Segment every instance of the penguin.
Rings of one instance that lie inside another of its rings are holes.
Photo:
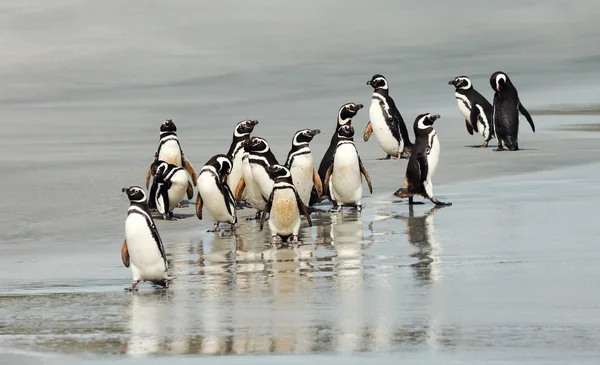
[[[489,142],[494,136],[492,120],[493,108],[486,98],[473,88],[471,80],[466,76],[459,76],[452,80],[447,84],[455,86],[455,96],[459,110],[465,119],[466,127],[469,134],[473,136],[473,131],[480,133],[484,138],[484,143],[479,147],[483,148],[487,147]]]
[[[409,204],[414,204],[413,199],[414,196],[420,196],[430,199],[435,205],[451,205],[452,203],[441,202],[434,197],[433,192],[432,178],[436,170],[438,164],[440,153],[440,144],[436,132],[433,127],[433,123],[440,118],[440,114],[427,114],[418,115],[414,124],[415,141],[407,167],[404,185],[393,194],[401,198],[409,197]]]
[[[518,144],[519,112],[524,115],[535,134],[535,125],[529,113],[520,101],[517,90],[505,72],[497,71],[490,77],[490,84],[495,93],[493,101],[493,122],[494,128],[498,142],[498,148],[493,151],[503,151],[505,146],[509,151],[515,151],[519,149]]]
[[[207,232],[220,232],[219,223],[229,223],[231,231],[235,230],[235,225],[237,222],[237,216],[235,206],[235,201],[231,190],[226,182],[232,168],[232,163],[228,156],[223,154],[217,154],[210,159],[202,168],[198,177],[198,192],[196,202],[196,216],[202,221],[202,210],[204,205],[212,218],[214,223],[214,229]]]
[[[250,154],[248,141],[243,143],[244,152],[242,159],[242,175],[234,192],[235,201],[240,202],[245,199],[247,206],[250,206],[254,208],[256,212],[254,218],[246,218],[247,220],[260,219],[261,213],[266,204],[259,189],[255,186],[249,159]]]
[[[365,176],[371,195],[372,193],[372,187],[370,178],[361,160],[353,140],[354,130],[351,125],[344,125],[338,129],[338,144],[334,154],[333,163],[329,168],[326,175],[324,183],[334,207],[334,211],[340,209],[345,205],[355,206],[358,211],[362,211],[362,178],[361,174]]]
[[[338,142],[338,129],[342,126],[347,125],[351,125],[353,116],[354,118],[359,110],[363,108],[363,104],[348,103],[341,106],[338,112],[335,130],[331,138],[330,144],[321,161],[318,170],[318,174],[322,183],[325,179],[325,176],[329,168],[333,162],[333,158]],[[311,206],[318,203],[327,198],[327,197],[319,195],[314,188],[311,195],[310,204]]]
[[[194,186],[197,186],[196,173],[192,165],[184,155],[179,141],[177,135],[177,128],[172,120],[168,119],[160,125],[160,138],[158,147],[154,157],[153,163],[159,160],[184,168],[188,173]],[[150,178],[152,175],[152,165],[151,163],[146,176],[146,188],[148,190]]]
[[[292,146],[288,154],[285,165],[290,171],[294,185],[304,205],[309,206],[311,194],[314,186],[319,197],[322,195],[322,182],[317,172],[314,167],[314,162],[309,144],[316,135],[320,134],[320,130],[316,129],[304,129],[295,133],[292,142]]]
[[[235,190],[242,176],[242,161],[244,153],[244,148],[243,146],[244,142],[249,140],[250,136],[258,122],[257,120],[245,120],[238,123],[237,124],[234,129],[232,142],[229,149],[227,156],[231,161],[233,165],[230,173],[227,178],[227,183],[230,189]]]
[[[122,261],[125,267],[131,267],[133,278],[133,282],[131,286],[125,289],[132,291],[138,290],[138,285],[140,281],[148,281],[166,288],[169,284],[167,260],[162,240],[148,208],[146,191],[138,186],[132,186],[121,190],[127,194],[130,202],[125,223],[125,239],[123,243],[121,251]]]
[[[181,202],[186,194],[189,200],[193,197],[193,189],[188,179],[188,174],[184,169],[160,160],[156,160],[151,167],[153,174],[153,182],[149,193],[148,208],[156,208],[165,220],[168,218],[172,221],[173,217],[173,210],[179,202]]]
[[[375,74],[366,84],[371,86],[374,90],[369,111],[369,120],[363,136],[364,142],[368,141],[373,132],[378,143],[387,155],[384,159],[390,159],[390,157],[400,158],[402,156],[409,156],[412,145],[408,133],[405,123],[393,100],[389,94],[389,88],[387,80],[383,75]]]
[[[276,245],[279,237],[283,242],[287,242],[291,236],[291,243],[298,243],[298,235],[301,224],[301,214],[306,217],[309,226],[312,226],[312,222],[306,206],[304,204],[299,196],[292,179],[292,175],[290,171],[287,167],[277,164],[272,164],[266,168],[270,178],[275,182],[269,197],[261,220],[260,229],[263,229],[267,213],[269,216],[269,222],[268,222],[272,237],[272,243]]]

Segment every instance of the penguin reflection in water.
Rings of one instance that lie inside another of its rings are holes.
[[[269,219],[268,224],[271,232],[273,244],[277,244],[280,237],[283,242],[287,242],[291,236],[291,243],[298,244],[298,235],[301,224],[301,214],[306,217],[309,226],[313,225],[309,214],[307,208],[300,198],[292,180],[292,176],[290,170],[284,166],[277,164],[267,166],[267,171],[274,184],[269,198],[261,219],[260,229],[263,229],[267,214],[269,214]]]
[[[133,284],[125,290],[136,291],[140,281],[149,281],[156,285],[164,287],[168,287],[168,266],[163,243],[151,215],[147,205],[147,197],[145,192],[141,187],[135,186],[121,189],[128,195],[130,203],[125,224],[125,239],[122,246],[121,253],[123,263],[126,267],[130,267],[133,275]]]
[[[219,223],[229,223],[231,226],[231,230],[235,230],[235,225],[237,222],[237,217],[233,195],[227,183],[227,178],[231,172],[232,162],[226,155],[219,154],[214,156],[203,166],[198,177],[198,191],[196,203],[196,214],[199,220],[203,219],[202,213],[203,207],[206,207],[214,223],[214,229],[208,232],[220,232]]]
[[[440,144],[432,124],[441,116],[436,114],[421,114],[416,119],[414,123],[414,131],[416,139],[407,167],[404,185],[393,194],[400,198],[409,198],[409,204],[414,204],[413,199],[414,196],[421,196],[430,200],[437,205],[451,205],[451,203],[442,202],[436,199],[433,194],[433,189],[432,178],[436,170],[439,159],[440,151]]]

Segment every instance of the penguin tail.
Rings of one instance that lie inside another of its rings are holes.
[[[511,151],[515,151],[519,150],[518,143],[519,142],[511,138],[507,138],[506,142],[505,140],[505,145],[508,150]]]

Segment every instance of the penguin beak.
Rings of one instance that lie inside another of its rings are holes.
[[[256,120],[252,120],[254,121],[250,121],[252,122],[250,124],[253,126],[255,126],[260,123]]]
[[[357,110],[359,110],[363,108],[365,106],[362,104],[357,104]]]
[[[124,193],[126,193],[128,190],[128,188],[122,188],[121,192],[122,191]]]
[[[451,85],[455,86],[455,82],[457,81],[454,80],[452,80],[447,83],[450,85]]]
[[[321,131],[318,129],[314,129],[316,130],[311,130],[311,133],[313,137],[316,135],[320,134]]]
[[[438,114],[432,114],[431,116],[430,114],[430,118],[433,122],[434,121],[438,119],[442,117]]]
[[[370,80],[366,82],[366,85],[372,85],[372,80]]]

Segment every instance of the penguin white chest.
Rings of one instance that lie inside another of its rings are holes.
[[[182,159],[180,146],[177,140],[172,139],[167,141],[161,146],[159,154],[158,159],[180,167],[182,167]]]
[[[391,156],[398,157],[400,153],[404,148],[404,141],[398,141],[394,136],[387,121],[392,119],[392,112],[384,101],[375,97],[372,100],[369,111],[371,126],[377,142],[384,151]]]
[[[290,168],[293,182],[299,196],[304,204],[308,206],[313,186],[314,186],[313,180],[314,160],[311,153],[303,155],[294,158],[293,162]]]
[[[134,280],[149,281],[159,281],[167,278],[167,268],[160,252],[158,244],[155,240],[149,227],[146,219],[142,214],[132,213],[127,216],[125,227],[125,235],[127,242],[127,247],[130,258],[130,263]]]
[[[218,185],[215,176],[210,172],[201,172],[198,178],[198,193],[201,197],[203,202],[203,208],[205,207],[212,219],[214,223],[233,223],[234,219],[233,215],[229,213],[225,199]]]
[[[265,199],[269,199],[273,186],[273,181],[269,176],[265,168],[261,165],[257,163],[252,163],[251,161],[250,165],[252,170],[252,174],[255,185]]]
[[[243,174],[242,169],[243,149],[238,149],[234,155],[232,161],[232,168],[227,178],[227,182],[230,188],[233,192],[235,190]]]
[[[244,194],[247,198],[254,209],[261,210],[265,209],[266,203],[258,187],[255,183],[252,172],[252,169],[247,155],[245,155],[242,160],[242,174],[244,178],[245,182],[245,187]]]
[[[434,131],[428,136],[429,140],[429,144],[430,148],[427,158],[428,166],[428,175],[427,177],[430,181],[436,171],[439,160],[440,154],[440,144],[437,135],[435,131]]]
[[[459,110],[467,122],[468,121],[470,120],[471,107],[472,107],[470,102],[468,98],[464,95],[459,93],[455,93],[455,95],[458,107]]]
[[[333,170],[331,175],[329,184],[333,199],[339,203],[344,204],[361,204],[362,194],[362,179],[359,164],[358,154],[353,144],[348,143],[339,145],[334,158]]]
[[[274,191],[268,224],[271,231],[271,235],[289,236],[290,235],[298,235],[301,223],[300,216],[295,193],[292,188],[285,189],[277,189]]]
[[[188,173],[184,170],[179,170],[172,176],[170,180],[172,184],[168,191],[169,205],[169,209],[171,213],[176,205],[183,200],[187,190],[188,180]]]

